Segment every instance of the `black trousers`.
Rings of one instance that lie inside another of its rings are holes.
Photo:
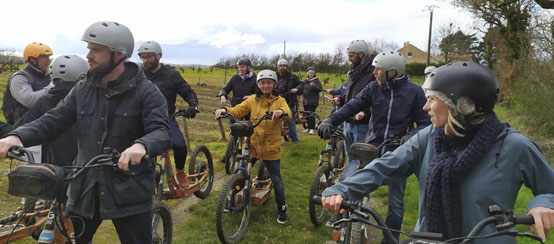
[[[114,226],[118,234],[120,242],[123,244],[132,244],[137,243],[152,244],[152,215],[151,210],[147,212],[120,218],[111,219]],[[87,244],[91,242],[92,238],[102,221],[99,215],[98,203],[97,201],[95,213],[93,219],[86,218],[72,212],[69,213],[74,227],[74,231],[76,238],[76,244]]]

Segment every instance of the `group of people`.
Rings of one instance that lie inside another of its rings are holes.
[[[405,73],[406,61],[400,53],[392,51],[372,53],[364,40],[353,40],[346,48],[350,68],[346,83],[338,90],[329,92],[338,96],[330,101],[339,107],[319,125],[318,135],[326,139],[342,123],[347,155],[351,144],[358,142],[369,143],[376,146],[389,138],[398,138],[402,144],[383,147],[379,158],[371,162],[358,162],[350,160],[338,183],[323,192],[323,207],[338,213],[342,199],[359,200],[381,185],[387,185],[389,190],[387,226],[396,230],[401,230],[404,210],[404,190],[408,176],[415,173],[420,183],[420,206],[416,230],[442,233],[445,238],[464,236],[480,220],[487,216],[486,208],[494,203],[506,209],[512,208],[522,183],[533,190],[534,197],[529,204],[528,213],[533,216],[540,236],[544,238],[554,225],[554,172],[534,143],[497,119],[493,110],[498,94],[498,82],[491,71],[476,63],[456,63],[426,69],[426,81],[422,87],[412,84]],[[0,158],[4,158],[12,146],[34,146],[42,144],[42,163],[81,166],[108,147],[122,152],[116,169],[91,170],[70,184],[66,206],[73,220],[77,243],[89,243],[103,219],[111,219],[122,243],[151,243],[151,220],[154,164],[145,155],[156,156],[173,147],[177,180],[182,188],[188,185],[184,168],[186,160],[186,144],[174,116],[177,93],[187,102],[186,117],[193,119],[198,111],[199,101],[193,89],[173,67],[160,62],[163,53],[160,45],[154,41],[143,42],[137,50],[143,66],[128,61],[134,51],[134,39],[130,30],[118,22],[102,21],[93,24],[86,29],[81,38],[89,50],[85,60],[75,55],[61,55],[51,62],[52,49],[43,43],[30,43],[24,50],[25,67],[11,76],[4,97],[3,109],[7,122],[0,125]],[[268,112],[273,112],[272,120],[263,121],[255,130],[251,139],[254,146],[253,157],[265,163],[274,184],[278,224],[287,222],[285,189],[280,170],[281,146],[280,123],[287,122],[292,143],[298,144],[295,116],[298,96],[302,94],[304,110],[315,111],[323,88],[313,67],[308,68],[304,83],[288,69],[288,60],[280,59],[277,64],[277,72],[263,69],[257,76],[249,59],[243,58],[237,62],[238,71],[218,93],[222,108],[215,111],[215,119],[225,111],[239,118],[255,122]],[[514,243],[513,237],[497,237],[477,241],[481,243]],[[307,133],[314,134],[315,121],[309,120]],[[328,221],[331,225],[341,215],[335,215]]]

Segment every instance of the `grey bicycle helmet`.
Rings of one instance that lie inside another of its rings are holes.
[[[287,66],[289,65],[287,60],[285,59],[279,59],[277,63],[277,66]]]
[[[368,55],[369,53],[369,45],[363,40],[353,40],[348,44],[346,48],[346,52],[349,53],[351,52],[356,54],[361,52],[365,54],[363,55]]]
[[[93,24],[88,27],[84,33],[81,39],[82,41],[95,43],[100,44],[106,46],[113,52],[119,51],[125,53],[128,58],[131,57],[133,51],[134,45],[134,38],[130,30],[125,26],[116,22],[110,21],[101,21]]]
[[[257,76],[257,82],[259,85],[259,81],[263,79],[272,79],[276,84],[277,82],[277,76],[276,72],[275,72],[271,70],[262,70]]]
[[[393,69],[397,71],[398,75],[405,73],[406,61],[401,53],[395,51],[391,51],[389,52],[385,52],[379,53],[373,60],[372,66],[373,64],[373,66],[385,69],[387,71]]]
[[[424,73],[425,74],[426,74],[430,73],[436,69],[436,67],[434,66],[429,66],[425,68]]]
[[[51,62],[49,70],[52,79],[58,78],[67,81],[71,81],[75,82],[85,78],[88,71],[88,63],[82,58],[76,55],[61,55],[56,58]]]
[[[162,50],[160,45],[157,42],[153,41],[146,41],[141,44],[138,49],[138,55],[142,54],[140,53],[144,53],[151,52],[157,54],[162,54]]]

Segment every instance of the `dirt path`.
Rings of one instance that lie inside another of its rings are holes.
[[[184,199],[174,205],[171,206],[171,211],[173,223],[174,226],[182,223],[188,221],[188,216],[186,213],[189,208],[193,205],[203,200],[198,198],[192,195]],[[219,190],[222,186],[226,175],[223,169],[219,172],[215,172],[213,184],[210,194],[214,194],[215,191]]]

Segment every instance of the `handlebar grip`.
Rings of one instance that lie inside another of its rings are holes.
[[[322,205],[322,201],[321,203],[322,197],[318,195],[314,195],[312,198],[312,202],[316,205]]]
[[[288,116],[288,113],[283,112],[281,116]]]
[[[350,209],[350,208],[355,201],[343,200],[341,203],[341,209]],[[312,202],[317,205],[322,205],[322,197],[318,195],[314,195],[312,198]]]
[[[534,220],[533,216],[529,215],[515,215],[514,214],[513,219],[514,224],[519,224],[532,225],[535,223]]]

